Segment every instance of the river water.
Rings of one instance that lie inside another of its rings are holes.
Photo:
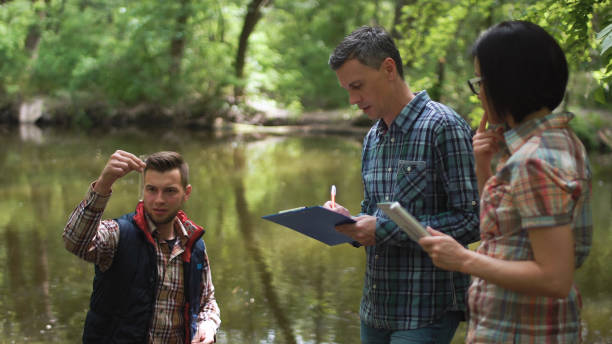
[[[307,136],[225,135],[176,130],[165,132],[145,132],[131,129],[87,133],[23,128],[19,130],[0,129],[0,303],[0,343],[79,343],[92,285],[93,267],[64,250],[61,235],[68,215],[85,194],[90,183],[95,180],[112,152],[120,148],[140,155],[162,150],[180,151],[189,163],[193,191],[184,211],[194,220],[206,228],[205,240],[211,263],[214,284],[223,322],[217,343],[359,343],[358,310],[364,271],[365,251],[346,244],[330,247],[288,229],[264,220],[261,216],[294,207],[321,204],[328,199],[331,184],[337,187],[337,201],[357,214],[362,194],[360,170],[361,136]],[[593,154],[593,207],[595,230],[593,248],[585,266],[576,273],[577,283],[583,295],[584,338],[586,343],[612,343],[612,190],[612,158]],[[138,199],[138,175],[133,173],[116,182],[104,218],[113,218],[132,210]],[[453,342],[462,343],[463,324]]]

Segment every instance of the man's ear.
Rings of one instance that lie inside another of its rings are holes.
[[[192,190],[192,187],[189,183],[185,188],[185,199],[184,199],[185,201],[188,200]]]
[[[398,75],[397,68],[395,62],[391,57],[386,57],[383,61],[381,65],[381,69],[386,75],[388,80],[395,80],[395,79]]]

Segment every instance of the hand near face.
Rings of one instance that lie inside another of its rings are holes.
[[[499,142],[505,141],[502,133],[504,128],[500,127],[493,131],[491,130],[487,131],[486,127],[488,119],[488,115],[486,111],[481,120],[478,128],[473,138],[473,148],[477,166],[484,167],[490,167],[490,165],[494,155],[499,151]]]
[[[111,187],[116,180],[124,176],[131,171],[135,171],[142,172],[145,166],[145,163],[133,154],[121,150],[117,150],[112,154],[96,182],[94,189],[97,192],[101,194],[109,194],[111,190]]]

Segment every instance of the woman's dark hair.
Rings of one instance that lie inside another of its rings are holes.
[[[144,171],[151,170],[159,172],[167,172],[175,169],[179,169],[181,177],[181,184],[185,190],[189,182],[189,168],[187,164],[179,153],[170,151],[162,151],[154,153],[147,157],[145,163],[146,165]]]
[[[472,54],[479,62],[481,76],[487,99],[497,114],[501,119],[509,115],[519,124],[527,115],[544,107],[551,111],[557,107],[563,99],[568,79],[568,70],[566,58],[561,48],[552,36],[536,24],[523,21],[506,21],[491,27],[480,36],[473,45]]]
[[[372,68],[378,69],[388,56],[394,60],[399,76],[404,80],[402,61],[398,50],[392,38],[382,27],[378,26],[373,27],[367,26],[362,26],[354,31],[344,38],[342,42],[336,47],[329,59],[329,65],[334,70],[338,70],[347,60],[356,59],[361,63]]]

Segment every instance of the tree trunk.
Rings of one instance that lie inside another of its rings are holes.
[[[235,62],[235,74],[238,80],[243,79],[246,54],[248,43],[248,39],[255,27],[261,16],[261,8],[267,5],[270,1],[266,0],[251,0],[248,6],[247,13],[245,17],[243,26],[239,40],[238,49]],[[235,91],[235,95],[237,98],[243,95],[243,86],[236,86]]]
[[[401,23],[402,17],[402,8],[406,5],[408,4],[408,0],[396,0],[395,2],[394,13],[393,21],[391,31],[390,33],[392,38],[395,40],[401,39],[402,35],[399,30],[398,27]]]
[[[46,10],[41,10],[36,12],[39,18],[39,22],[33,24],[28,28],[28,32],[24,44],[26,49],[29,53],[33,61],[37,58],[38,48],[42,35],[42,31],[40,22],[44,21],[47,15]],[[50,0],[45,0],[45,7],[49,5]],[[32,0],[33,5],[38,0]]]
[[[171,59],[171,64],[169,70],[171,83],[179,78],[181,63],[184,51],[186,31],[186,24],[189,17],[189,12],[190,0],[180,0],[180,5],[179,12],[176,18],[176,25],[173,37],[172,37],[170,49]]]
[[[437,81],[431,89],[431,95],[430,93],[431,99],[436,101],[440,101],[442,93],[442,89],[445,79],[445,74],[446,60],[443,56],[438,59],[437,72],[436,71],[437,76]]]
[[[498,8],[502,8],[503,4],[503,0],[500,0],[499,3],[493,2],[489,8],[487,15],[485,19],[485,29],[490,27],[494,24],[493,20],[494,18],[494,14],[496,7]]]
[[[209,40],[214,41],[225,42],[225,18],[224,16],[223,9],[220,4],[216,4],[218,5],[217,16],[217,25],[216,32],[211,34],[209,37]]]
[[[39,19],[36,23],[31,24],[28,30],[24,43],[25,48],[30,57],[24,74],[25,76],[24,81],[26,86],[31,76],[32,68],[36,63],[38,56],[40,42],[42,38],[43,30],[42,26],[48,14],[47,13],[51,0],[44,0],[45,5],[43,9],[36,11],[36,13]],[[31,105],[27,99],[27,94],[24,101],[19,108],[26,109]],[[27,87],[25,87],[21,92],[27,93]],[[32,7],[37,1],[39,0],[32,0]],[[37,107],[42,110],[42,100],[40,100],[41,107]],[[32,103],[37,103],[40,101],[36,99]],[[36,119],[40,117],[40,115],[35,115]],[[20,122],[22,114],[20,109]]]
[[[446,56],[452,56],[456,54],[455,49],[464,25],[466,18],[465,16],[459,20],[453,38],[449,43],[443,56],[438,58],[438,62],[436,74],[437,74],[437,80],[435,84],[432,88],[431,98],[436,101],[443,102],[443,88],[446,77],[445,73],[446,71],[447,64]]]
[[[392,26],[390,33],[391,37],[395,40],[396,45],[400,45],[398,41],[404,38],[403,34],[401,32],[403,25],[406,30],[414,29],[414,24],[410,22],[403,23],[402,13],[403,15],[402,9],[406,6],[415,4],[417,0],[395,0],[395,4],[393,21]],[[405,56],[402,57],[404,70],[409,69],[413,62]]]
[[[379,17],[379,8],[380,8],[379,4],[379,0],[374,0],[374,5],[375,7],[373,17],[371,21],[372,22],[372,26],[376,26],[379,25],[380,20]]]
[[[64,12],[67,0],[61,0],[60,6],[59,9],[52,14],[53,16],[58,18],[63,17]],[[51,24],[47,27],[55,33],[59,33],[61,26],[62,20],[56,20],[55,23]]]

